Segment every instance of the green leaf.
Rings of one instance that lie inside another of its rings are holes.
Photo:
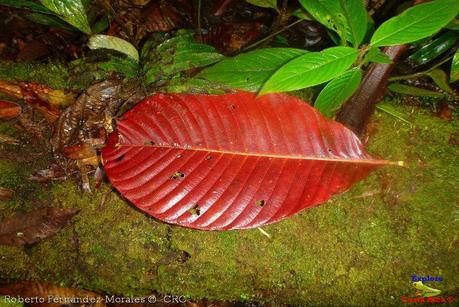
[[[358,56],[359,50],[347,47],[332,47],[319,52],[312,52],[298,57],[290,61],[275,72],[267,81],[261,89],[260,94],[264,94],[274,92],[290,91],[304,88],[320,84],[330,80],[340,75],[350,67],[354,63]]]
[[[179,31],[176,37],[169,39],[158,45],[147,42],[142,51],[142,61],[145,61],[144,70],[146,74],[146,83],[148,84],[162,80],[166,80],[195,68],[205,67],[221,60],[224,56],[216,52],[215,48],[211,46],[195,42],[193,38],[194,35],[192,31]]]
[[[125,54],[133,59],[137,62],[139,61],[139,55],[137,49],[129,42],[117,37],[107,35],[97,34],[90,37],[88,45],[90,49],[99,49],[103,48],[108,49],[115,50],[124,54]]]
[[[449,23],[459,13],[459,0],[437,0],[430,2],[420,4],[408,9],[401,14],[386,21],[376,30],[371,39],[371,45],[380,47],[383,46],[390,46],[404,44],[416,41],[434,34]]]
[[[364,64],[371,62],[375,63],[388,64],[392,63],[392,61],[390,57],[384,53],[378,48],[371,48],[364,57],[364,58],[362,62]]]
[[[450,79],[450,83],[452,83],[458,80],[459,78],[459,50],[457,50],[453,58],[451,66]]]
[[[354,47],[358,47],[362,42],[365,36],[367,30],[368,22],[368,18],[364,2],[363,0],[338,0],[341,5],[342,11],[348,23],[345,26],[346,31],[345,36],[348,41],[352,43]]]
[[[203,78],[213,82],[221,83],[230,87],[242,89],[250,91],[258,91],[261,87],[275,71],[291,60],[308,52],[300,49],[288,48],[265,48],[238,55],[234,57],[225,59],[215,65],[205,69],[195,77],[199,78]]]
[[[386,113],[398,119],[403,122],[408,123],[406,124],[411,124],[411,123],[407,118],[406,114],[403,113],[399,111],[392,105],[388,103],[381,102],[376,105],[376,108],[381,111]]]
[[[52,11],[56,14],[62,19],[83,32],[89,35],[91,34],[91,28],[90,28],[84,6],[81,0],[40,0],[41,3],[47,8]]]
[[[16,8],[27,9],[38,13],[49,14],[53,14],[53,12],[41,5],[32,1],[22,0],[0,0],[0,5],[2,5]]]
[[[456,18],[452,20],[445,28],[449,29],[450,30],[459,31],[459,18]]]
[[[342,40],[348,41],[356,47],[360,45],[364,38],[367,30],[368,17],[363,0],[300,0],[300,2],[305,9],[319,22],[328,28],[336,32]]]
[[[256,6],[267,8],[272,8],[277,10],[277,0],[246,0],[247,2]]]
[[[446,96],[444,94],[429,90],[412,86],[397,83],[393,83],[388,86],[389,90],[396,93],[413,96],[429,97],[436,98],[442,98]]]
[[[330,0],[298,0],[301,4],[307,11],[311,16],[326,27],[336,32],[342,40],[345,40],[346,33],[348,32],[347,28],[348,28],[346,19],[343,13],[343,11],[340,5],[340,1]]]
[[[323,89],[320,93],[315,102],[314,107],[318,109],[321,113],[328,117],[332,117],[333,115],[340,107],[357,89],[361,81],[362,74],[361,69],[355,68],[344,73],[338,77],[329,82]]]
[[[432,70],[425,74],[427,75],[434,81],[437,86],[446,92],[453,95],[455,94],[454,90],[450,87],[447,80],[448,78],[446,73],[442,70],[437,68]]]

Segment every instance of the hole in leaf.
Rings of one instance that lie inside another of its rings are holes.
[[[181,154],[179,154],[175,157],[178,158],[182,158],[184,156]]]
[[[123,160],[125,155],[123,154],[121,155],[114,160],[117,162],[119,162]]]
[[[263,207],[265,204],[265,200],[257,200],[256,203],[257,206]]]
[[[205,158],[205,160],[212,160],[212,156],[211,155],[207,155]]]
[[[199,216],[201,214],[200,209],[198,204],[195,204],[193,207],[188,210],[188,213],[189,211],[192,215]]]
[[[169,178],[174,179],[179,179],[185,177],[185,174],[179,171],[176,172]]]

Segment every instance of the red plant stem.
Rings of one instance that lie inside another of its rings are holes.
[[[397,46],[386,47],[383,51],[392,59],[392,63],[388,64],[384,64],[374,63],[370,64],[368,69],[360,86],[354,94],[341,109],[337,115],[336,120],[342,123],[358,135],[362,135],[369,120],[375,110],[376,105],[384,95],[386,90],[389,78],[398,60],[408,47],[408,45],[399,45]],[[429,1],[424,0],[415,0],[412,5],[414,5]]]

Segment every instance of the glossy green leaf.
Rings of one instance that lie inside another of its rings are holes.
[[[222,60],[224,56],[216,52],[215,48],[211,46],[195,42],[193,36],[195,35],[190,31],[179,31],[175,37],[169,39],[158,45],[150,44],[142,50],[142,60],[144,62],[144,68],[146,75],[146,83],[148,84],[162,80],[167,80],[177,75],[193,69],[207,66]]]
[[[365,36],[367,30],[368,22],[368,18],[364,2],[363,0],[339,0],[342,10],[347,22],[345,27],[346,31],[345,36],[348,41],[352,43],[354,47],[358,47],[362,42]]]
[[[371,45],[376,46],[390,46],[404,44],[416,41],[434,34],[449,23],[459,13],[459,0],[437,0],[421,4],[408,9],[401,14],[386,21],[376,30],[371,39]]]
[[[256,6],[267,8],[270,8],[277,9],[277,0],[246,0],[247,2]]]
[[[234,57],[225,59],[215,65],[205,69],[195,77],[206,79],[213,82],[221,83],[230,87],[252,91],[258,91],[266,80],[278,69],[291,60],[308,52],[300,49],[288,48],[265,48],[238,55]]]
[[[88,35],[90,35],[91,31],[85,10],[85,8],[81,0],[39,0],[43,5],[56,14],[62,19]]]
[[[320,84],[330,80],[340,75],[350,67],[354,63],[357,58],[359,50],[347,47],[332,47],[319,52],[312,52],[298,57],[290,61],[275,72],[262,87],[260,94],[265,94],[275,92],[279,92],[296,90]]]
[[[360,69],[355,68],[344,73],[338,77],[330,81],[322,90],[316,100],[314,106],[316,108],[323,114],[328,117],[332,117],[333,115],[340,107],[357,89],[361,81],[362,73]]]
[[[49,14],[53,14],[53,12],[41,5],[32,1],[24,0],[0,0],[0,5],[2,5],[16,8],[27,9],[38,13]]]
[[[452,60],[450,76],[450,83],[452,83],[458,80],[459,80],[459,50],[457,50]]]
[[[102,49],[100,48],[115,50],[124,54],[125,54],[133,59],[138,62],[139,60],[139,55],[137,49],[129,42],[117,37],[107,35],[97,34],[90,37],[88,45],[90,49]]]
[[[441,98],[446,96],[444,94],[429,90],[412,86],[397,83],[393,83],[388,86],[389,90],[396,93],[413,96],[429,97],[436,98]]]
[[[363,61],[363,65],[364,64],[371,62],[375,63],[388,64],[392,63],[392,61],[390,57],[384,53],[378,48],[375,47],[370,49],[364,57]]]

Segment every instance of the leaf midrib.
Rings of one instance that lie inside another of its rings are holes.
[[[410,27],[415,24],[419,23],[424,20],[428,19],[434,15],[439,11],[441,11],[444,9],[443,7],[435,11],[434,12],[434,13],[418,19],[414,19],[413,17],[414,21],[413,22],[408,24],[395,32],[392,32],[391,34],[384,37],[375,42],[371,42],[370,46],[374,46],[378,43],[397,34],[406,29]]]
[[[244,156],[263,157],[267,158],[282,159],[305,160],[316,161],[343,162],[344,163],[359,163],[377,165],[398,165],[401,163],[392,161],[373,159],[348,159],[342,158],[320,157],[307,156],[274,154],[258,153],[251,152],[231,151],[220,150],[205,148],[189,147],[185,147],[165,145],[152,145],[138,144],[140,145],[132,144],[118,144],[118,149],[122,147],[127,147],[136,148],[140,147],[145,148],[159,148],[178,149],[204,152],[222,154],[226,154]]]

